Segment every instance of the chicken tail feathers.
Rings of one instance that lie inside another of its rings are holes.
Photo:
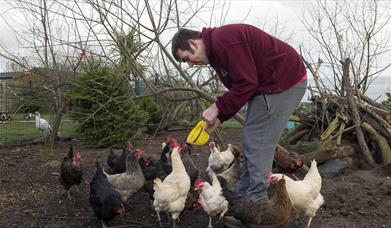
[[[70,148],[68,152],[67,158],[73,158],[73,155],[74,147],[72,143],[70,146]]]

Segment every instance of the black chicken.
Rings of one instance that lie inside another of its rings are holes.
[[[71,145],[68,153],[66,157],[64,157],[62,162],[61,164],[59,180],[62,185],[67,192],[68,197],[69,201],[71,199],[70,195],[70,191],[71,186],[78,185],[80,185],[82,180],[82,172],[81,165],[80,160],[81,162],[81,156],[79,152],[78,151],[74,157],[73,152],[73,145]]]
[[[122,154],[120,155],[115,154],[112,148],[110,148],[109,152],[109,156],[108,156],[106,161],[109,167],[108,172],[109,174],[113,174],[122,173],[126,171],[126,159],[127,155],[131,152],[132,147],[133,147],[131,143],[129,142],[128,144],[123,150]]]
[[[96,171],[94,176],[90,183],[90,203],[96,216],[101,222],[102,227],[105,227],[107,222],[115,218],[115,217],[124,213],[124,206],[121,201],[121,196],[119,192],[115,190],[113,186],[109,182],[106,176],[103,172],[102,168],[98,162],[96,162]]]

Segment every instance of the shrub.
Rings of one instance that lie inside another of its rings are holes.
[[[148,114],[139,107],[132,99],[130,87],[126,80],[112,69],[107,67],[94,64],[89,67],[86,71],[75,78],[77,88],[69,93],[69,99],[71,103],[72,111],[70,112],[71,116],[78,124],[77,131],[82,142],[86,145],[94,148],[112,146],[121,146],[129,139],[134,140],[138,138],[145,129],[145,125],[149,118]]]

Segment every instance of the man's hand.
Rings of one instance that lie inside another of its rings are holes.
[[[213,132],[218,126],[220,124],[220,120],[217,117],[219,113],[219,111],[215,103],[213,104],[203,112],[202,117],[205,121],[206,122],[206,126],[205,128],[209,134]]]
[[[206,125],[205,127],[205,131],[210,135],[211,134],[215,131],[220,124],[220,121],[217,117],[215,123],[215,124],[211,126],[210,125]]]

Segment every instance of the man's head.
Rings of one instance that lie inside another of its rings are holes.
[[[184,62],[188,63],[189,66],[198,65],[205,65],[209,63],[204,44],[201,38],[201,33],[197,31],[186,29],[181,29],[173,36],[172,43],[172,53],[174,57],[177,61]]]

